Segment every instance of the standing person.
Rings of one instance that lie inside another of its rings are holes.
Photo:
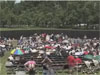
[[[4,53],[1,46],[0,47],[0,56],[4,56]]]
[[[27,70],[28,70],[29,74],[30,75],[35,75],[35,69],[36,63],[33,59],[33,57],[31,57],[31,60],[27,61],[24,65]]]
[[[69,67],[71,67],[75,66],[75,59],[73,55],[72,56],[72,52],[67,58],[67,60]]]
[[[45,58],[42,62],[43,70],[43,75],[54,75],[54,71],[51,66],[52,62],[52,60],[50,58],[46,57]]]
[[[77,56],[75,56],[75,64],[81,64],[82,63],[82,59]]]
[[[69,67],[69,72],[72,73],[75,66],[75,59],[73,55],[72,56],[72,52],[67,58],[67,62]]]
[[[82,59],[77,56],[75,56],[75,68],[78,68],[76,69],[81,70],[82,67],[81,63],[82,65]]]

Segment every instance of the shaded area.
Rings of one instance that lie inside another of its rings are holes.
[[[83,38],[85,34],[88,38],[95,38],[93,37],[99,38],[99,35],[100,31],[87,31],[89,30],[86,31],[82,30],[84,31],[80,30],[17,30],[19,31],[15,30],[17,31],[1,31],[1,34],[0,34],[2,37],[6,37],[10,38],[8,37],[13,38],[19,39],[19,38],[21,35],[29,37],[28,36],[35,34],[33,33],[39,33],[37,34],[44,33],[48,33],[50,34],[55,33],[53,34],[62,33],[66,34],[70,37],[77,38],[78,37]]]

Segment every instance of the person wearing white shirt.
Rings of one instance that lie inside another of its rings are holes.
[[[5,66],[13,66],[13,63],[8,59],[6,63],[5,62]]]
[[[14,61],[14,59],[12,55],[11,55],[7,58],[11,61]]]

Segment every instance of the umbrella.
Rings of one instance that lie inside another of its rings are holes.
[[[23,55],[24,53],[24,51],[20,49],[13,49],[11,52],[11,54],[18,55]]]
[[[93,59],[93,55],[86,55],[82,58],[89,59]]]
[[[94,57],[94,59],[100,61],[100,55],[96,55],[98,56]]]

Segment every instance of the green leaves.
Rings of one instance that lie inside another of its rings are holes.
[[[14,1],[4,1],[0,2],[0,26],[2,27],[6,27],[6,25],[10,25],[7,27],[10,27],[11,25],[15,25],[19,27],[29,26],[30,28],[30,26],[35,27],[54,27],[58,28],[61,27],[65,28],[67,27],[74,28],[75,25],[80,24],[84,24],[82,23],[90,25],[93,24],[93,25],[95,24],[99,24],[99,18],[100,20],[99,13],[100,13],[99,10],[99,2],[95,2],[89,1],[85,2],[84,0],[84,2],[80,1],[73,2],[69,1],[22,1],[21,3],[15,4]]]

